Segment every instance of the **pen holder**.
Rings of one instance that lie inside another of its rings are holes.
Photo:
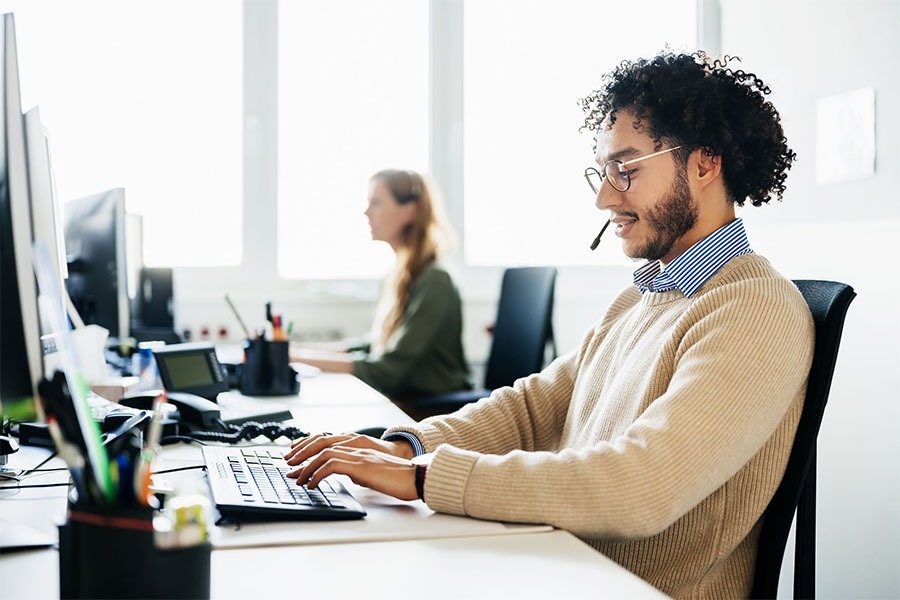
[[[207,540],[198,545],[166,549],[159,547],[153,521],[160,512],[144,507],[101,507],[90,505],[70,504],[67,522],[59,527],[60,598],[210,598],[210,546]]]
[[[297,372],[290,366],[289,349],[289,341],[271,341],[263,339],[245,340],[244,347],[245,360],[241,367],[240,391],[246,395],[255,396],[278,395],[296,395],[301,387]]]

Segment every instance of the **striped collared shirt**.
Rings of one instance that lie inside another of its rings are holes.
[[[651,261],[643,265],[634,272],[634,285],[643,293],[648,291],[663,292],[678,289],[688,298],[692,297],[718,270],[735,257],[753,252],[749,245],[742,219],[737,218],[696,243],[677,257],[662,270],[658,260]]]
[[[396,441],[401,440],[406,441],[412,445],[415,457],[426,453],[423,445],[419,438],[413,434],[408,432],[401,431],[399,432],[395,432],[390,435],[384,436],[380,439],[387,441]]]

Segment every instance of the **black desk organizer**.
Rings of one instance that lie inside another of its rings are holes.
[[[153,519],[157,511],[144,507],[101,507],[70,504],[67,522],[59,527],[60,598],[210,598],[210,547],[208,543],[196,546],[168,549],[157,548],[154,538]]]
[[[241,367],[240,391],[245,395],[254,396],[277,395],[294,395],[299,393],[300,385],[298,374],[294,368],[290,366],[289,349],[289,341],[273,341],[262,339],[245,340],[244,347],[245,360]]]

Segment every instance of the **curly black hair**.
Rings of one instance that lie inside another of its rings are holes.
[[[733,70],[727,65],[740,58],[727,56],[712,61],[703,50],[688,55],[667,50],[648,60],[624,61],[602,78],[602,87],[578,101],[586,115],[582,130],[596,131],[615,122],[618,111],[631,111],[637,119],[634,127],[649,132],[659,150],[663,141],[686,147],[675,154],[684,162],[694,149],[703,148],[708,154],[722,156],[724,184],[730,200],[741,207],[748,198],[755,207],[769,202],[773,196],[780,201],[784,192],[786,175],[797,155],[787,146],[777,110],[765,97],[771,90],[758,76],[741,70]]]

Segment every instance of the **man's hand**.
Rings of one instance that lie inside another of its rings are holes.
[[[326,434],[315,434],[292,442],[290,450],[284,455],[288,464],[294,466],[306,461],[326,449],[331,447],[369,449],[375,450],[393,456],[410,460],[414,455],[414,451],[411,445],[404,441],[386,441],[359,434]]]
[[[405,441],[386,441],[359,434],[316,434],[293,442],[284,457],[289,465],[300,466],[286,475],[291,478],[296,478],[298,484],[315,488],[322,479],[334,473],[347,475],[355,483],[395,497],[402,500],[418,500],[415,484],[415,468],[409,461],[415,455],[412,446]]]
[[[415,466],[408,460],[370,448],[337,444],[329,446],[313,456],[302,466],[286,474],[287,478],[296,478],[297,484],[315,488],[323,478],[336,473],[347,475],[355,483],[392,496],[402,500],[414,500],[418,499],[415,483]]]

